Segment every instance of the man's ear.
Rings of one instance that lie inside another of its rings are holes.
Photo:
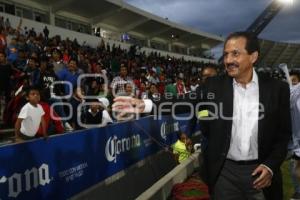
[[[256,51],[252,53],[251,56],[251,61],[253,65],[258,59],[258,51]]]

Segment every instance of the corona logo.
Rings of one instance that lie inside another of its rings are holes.
[[[160,133],[161,133],[161,137],[165,140],[167,139],[167,135],[171,133],[176,132],[180,130],[179,127],[179,122],[177,122],[169,124],[166,122],[165,122],[161,124]]]
[[[15,173],[10,176],[11,177],[2,176],[0,179],[0,185],[3,184],[8,183],[8,197],[16,198],[21,192],[25,191],[29,191],[40,186],[45,186],[45,185],[50,183],[52,181],[49,177],[49,166],[46,164],[42,164],[37,170],[36,166],[29,170],[27,170],[23,173]]]
[[[140,140],[140,135],[138,134],[130,137],[118,139],[117,135],[116,137],[115,135],[109,138],[106,144],[105,151],[106,157],[109,162],[112,162],[112,160],[115,164],[117,161],[117,156],[122,153],[125,152],[129,151],[135,148],[137,148],[141,145]]]

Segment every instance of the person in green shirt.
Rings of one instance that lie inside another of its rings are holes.
[[[168,83],[165,88],[165,93],[170,93],[175,96],[177,95],[177,91],[176,87],[173,82],[175,82],[173,80],[169,80]]]
[[[191,154],[192,148],[192,143],[191,141],[185,133],[181,132],[178,135],[178,139],[175,144],[172,145],[173,151],[174,156],[177,162],[178,161],[180,163],[187,159]]]

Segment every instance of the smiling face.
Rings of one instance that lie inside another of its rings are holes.
[[[250,54],[247,50],[246,47],[247,43],[247,39],[244,37],[233,37],[228,40],[225,44],[224,49],[224,60],[225,68],[229,76],[235,78],[237,82],[244,83],[248,83],[251,79],[252,77],[253,65],[256,61],[258,57],[258,52],[256,51]]]

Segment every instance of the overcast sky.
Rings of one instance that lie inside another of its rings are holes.
[[[207,32],[225,36],[234,31],[241,30],[245,30],[267,6],[272,0],[123,0],[126,2],[134,6],[147,11],[153,14],[166,18],[166,17],[171,21],[200,30]],[[277,41],[300,42],[300,0],[294,0],[293,6],[286,6],[273,20],[264,30],[259,36],[263,38]]]

